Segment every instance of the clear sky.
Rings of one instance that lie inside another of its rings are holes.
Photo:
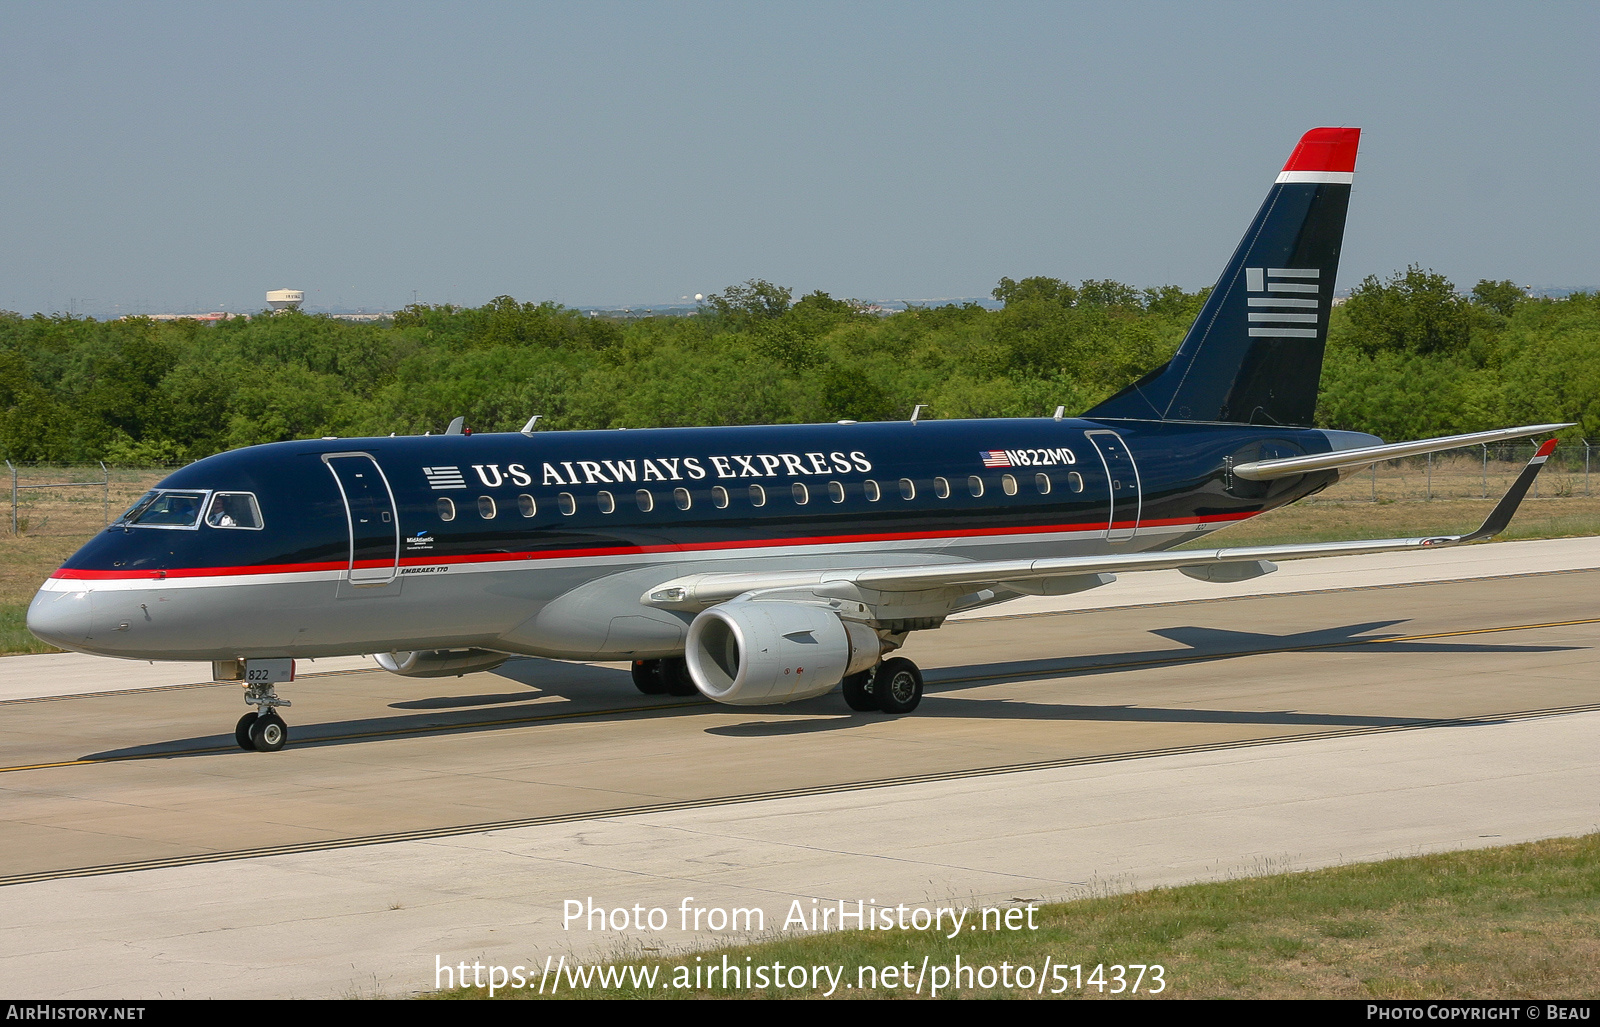
[[[669,302],[755,277],[846,298],[913,299],[985,295],[1001,276],[1110,277],[1138,285],[1210,285],[1299,134],[1320,124],[1364,129],[1340,286],[1421,263],[1467,287],[1484,277],[1537,286],[1600,285],[1600,3],[1565,3],[686,3],[20,3],[0,4],[0,309],[89,313],[262,308],[266,289],[304,288],[308,306],[391,308],[410,302],[480,304],[498,294],[577,305]]]

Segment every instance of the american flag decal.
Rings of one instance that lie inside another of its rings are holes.
[[[1012,461],[1006,451],[995,450],[997,451],[981,451],[980,456],[986,468],[1013,467]]]
[[[447,466],[443,467],[422,467],[423,472],[434,490],[454,489],[465,489],[467,485],[458,466]]]

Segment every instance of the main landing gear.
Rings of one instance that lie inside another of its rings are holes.
[[[640,692],[649,695],[667,694],[680,697],[693,696],[698,693],[684,657],[672,657],[664,659],[634,660],[631,669],[633,682]]]
[[[880,712],[897,715],[910,713],[919,705],[923,692],[923,679],[919,668],[909,659],[895,657],[881,662],[873,669],[845,677],[842,682],[844,699],[851,709],[860,712]],[[632,680],[640,692],[649,695],[693,696],[697,692],[684,657],[663,659],[634,660],[631,668]]]
[[[924,683],[919,668],[909,659],[898,657],[881,662],[874,669],[845,677],[843,684],[843,696],[851,709],[860,712],[878,711],[890,714],[904,714],[912,712],[919,704],[923,693]]]
[[[259,712],[248,713],[241,718],[236,726],[235,736],[237,744],[243,749],[267,752],[280,751],[288,741],[288,727],[275,709],[280,706],[289,706],[293,703],[276,696],[273,683],[250,684],[246,689],[245,700],[247,704],[260,707]]]

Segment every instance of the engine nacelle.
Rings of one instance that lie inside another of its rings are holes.
[[[827,607],[782,601],[735,601],[710,608],[697,615],[688,632],[686,658],[696,687],[708,698],[733,705],[759,705],[792,702],[828,693],[847,675],[874,667],[883,652],[877,632],[863,623],[843,620]]]
[[[383,653],[374,656],[380,667],[399,676],[425,678],[463,675],[467,673],[492,670],[510,659],[506,654],[477,649],[435,650]]]

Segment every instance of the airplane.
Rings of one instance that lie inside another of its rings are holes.
[[[250,711],[235,726],[241,749],[276,752],[289,740],[276,686],[293,680],[295,659],[369,654],[392,673],[421,678],[490,670],[514,656],[632,663],[634,684],[645,693],[695,694],[733,705],[785,704],[841,689],[851,709],[905,715],[920,703],[924,681],[914,661],[891,654],[953,614],[1027,595],[1062,595],[1107,585],[1120,572],[1166,568],[1225,585],[1271,572],[1277,559],[1450,547],[1502,532],[1555,443],[1546,441],[1481,528],[1464,536],[1191,550],[1174,547],[1313,494],[1377,461],[1551,432],[1568,425],[1526,426],[1390,445],[1369,434],[1311,428],[1360,129],[1314,128],[1301,138],[1172,359],[1079,417],[909,421],[632,430],[465,432],[459,418],[444,435],[290,441],[224,452],[175,471],[63,564],[31,601],[26,624],[37,637],[66,649],[129,659],[211,661],[216,679],[241,681]]]

